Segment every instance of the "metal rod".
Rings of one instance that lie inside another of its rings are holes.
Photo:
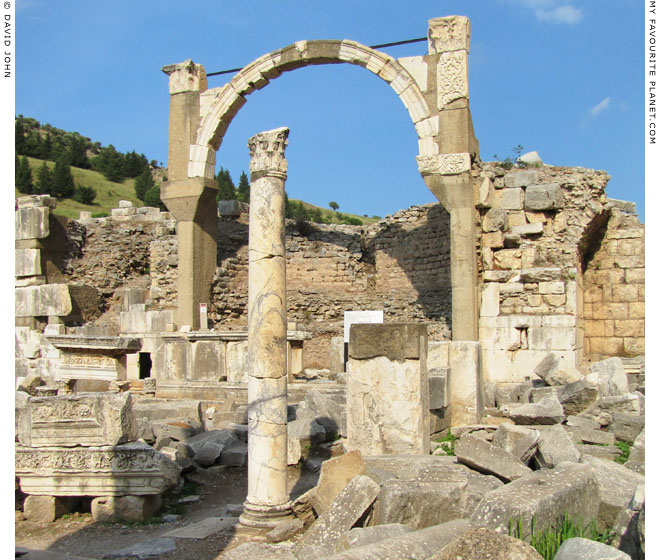
[[[383,48],[408,44],[426,41],[428,37],[424,37],[420,38],[408,40],[370,46],[369,48],[375,49],[379,48]],[[233,69],[215,72],[207,73],[206,75],[207,77],[220,75],[234,73],[240,71],[243,67]]]

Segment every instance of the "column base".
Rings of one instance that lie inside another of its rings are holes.
[[[293,519],[293,515],[292,511],[291,502],[276,506],[260,505],[251,504],[246,501],[244,504],[244,510],[239,519],[241,524],[248,527],[265,528],[272,528],[286,521]]]

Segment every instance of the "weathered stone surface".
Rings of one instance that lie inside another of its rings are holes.
[[[521,521],[523,533],[530,534],[532,517],[535,517],[535,526],[537,530],[542,530],[553,525],[562,515],[567,514],[575,518],[579,517],[585,524],[596,518],[598,510],[598,483],[593,469],[586,465],[566,462],[561,464],[550,470],[546,469],[536,471],[488,493],[473,512],[470,523],[474,527],[485,527],[507,534],[510,519]]]
[[[581,458],[581,463],[592,466],[598,484],[600,500],[598,515],[599,526],[606,527],[612,526],[621,508],[627,508],[635,494],[638,485],[644,484],[644,476],[614,462],[587,455]]]
[[[564,201],[560,185],[557,183],[549,183],[530,186],[525,190],[525,210],[539,211],[540,210],[556,210],[564,207]]]
[[[385,558],[393,560],[408,560],[412,558],[422,560],[430,558],[439,550],[468,530],[468,521],[464,519],[451,521],[409,533],[404,535],[388,538],[380,542],[351,549],[347,551],[326,557],[330,560],[381,560]]]
[[[93,498],[91,505],[91,511],[94,521],[100,523],[108,522],[112,523],[124,521],[131,522],[143,521],[153,516],[161,505],[161,498],[159,494],[145,496],[108,496]]]
[[[621,413],[614,413],[612,416],[612,420],[609,426],[609,429],[617,439],[631,443],[633,443],[644,427],[645,423],[644,417]]]
[[[202,467],[209,467],[219,462],[222,452],[224,449],[225,445],[217,443],[213,441],[206,441],[196,446],[193,457],[196,463]]]
[[[354,450],[338,457],[333,458],[323,462],[315,492],[310,498],[310,503],[319,516],[327,512],[336,496],[341,492],[352,479],[359,475],[365,474],[366,470],[366,465],[359,450]]]
[[[587,429],[597,430],[600,429],[600,424],[594,420],[584,417],[572,415],[568,415],[566,421],[566,425],[570,427],[577,427]]]
[[[71,512],[65,500],[54,496],[44,495],[28,495],[24,502],[24,512],[25,516],[29,521],[33,521],[39,523],[49,523],[65,514]]]
[[[643,474],[644,474],[645,456],[645,427],[636,438],[632,447],[631,448],[628,461],[623,465],[625,466]]]
[[[376,525],[381,525],[393,523],[401,523],[415,530],[428,527],[463,517],[466,494],[467,480],[457,482],[453,481],[416,481],[388,480],[381,487],[380,494],[374,508],[374,521]]]
[[[508,173],[505,175],[504,180],[505,188],[529,187],[538,183],[538,172],[534,170],[526,170],[520,171],[516,170]]]
[[[523,462],[511,453],[484,440],[467,433],[456,442],[454,451],[459,461],[481,472],[495,475],[505,480],[510,481],[524,476],[532,471]]]
[[[109,445],[117,445],[135,440],[137,436],[137,430],[132,411],[132,402],[130,393],[113,394],[109,393],[84,393],[70,396],[34,397],[29,400],[22,415],[18,433],[19,440],[25,447],[48,447],[52,446],[69,447],[82,446],[91,447]]]
[[[527,428],[513,424],[500,424],[493,435],[492,445],[503,448],[524,463],[528,462],[534,454],[541,434],[538,430]]]
[[[494,560],[539,560],[543,558],[533,547],[521,540],[507,535],[503,535],[495,531],[484,528],[471,529],[446,546],[439,552],[431,557],[431,560],[479,560],[483,559]]]
[[[303,417],[287,423],[288,439],[296,439],[300,440],[302,445],[314,447],[325,441],[326,437],[326,432],[323,426],[312,417]]]
[[[190,422],[183,418],[181,419],[173,419],[165,421],[156,421],[152,423],[152,427],[154,435],[157,439],[165,438],[169,438],[180,442],[187,441],[193,436],[200,432],[202,427],[201,424]]]
[[[519,383],[497,383],[495,389],[495,403],[498,407],[505,404],[524,404],[529,402],[529,393],[533,386],[531,381]]]
[[[640,545],[640,537],[638,533],[638,528],[639,512],[631,509],[622,508],[619,512],[612,529],[614,533],[614,538],[610,543],[612,547],[626,553],[635,560],[645,557],[641,554]]]
[[[548,353],[538,366],[535,368],[534,373],[544,380],[549,386],[558,386],[582,380],[583,376],[575,369],[568,368],[564,362],[554,353]]]
[[[73,310],[72,302],[68,284],[48,284],[46,285],[15,288],[15,317],[62,316],[68,316]]]
[[[247,542],[229,551],[222,553],[229,560],[256,560],[260,559],[269,560],[297,560],[292,551],[294,547],[292,543],[269,544],[256,542]]]
[[[245,466],[248,459],[248,444],[241,441],[235,441],[226,445],[222,451],[220,458],[220,464],[228,466],[239,467]]]
[[[597,379],[599,397],[619,396],[629,393],[628,379],[621,358],[610,358],[590,365],[590,377]]]
[[[560,268],[544,267],[540,267],[538,268],[525,268],[520,271],[520,280],[524,283],[531,283],[553,281],[561,279],[562,272]]]
[[[588,455],[611,461],[615,461],[620,456],[621,452],[618,448],[614,446],[592,445],[588,444],[576,443],[575,446],[581,456],[584,455]]]
[[[611,546],[584,538],[575,537],[567,540],[562,543],[554,557],[554,560],[573,560],[577,559],[584,560],[632,560],[629,555]]]
[[[327,435],[331,437],[340,435],[345,437],[347,433],[346,418],[346,412],[343,406],[318,390],[313,389],[308,391],[305,396],[305,403],[308,409],[316,414],[316,422],[323,426]]]
[[[346,548],[355,548],[377,543],[389,538],[403,535],[412,532],[411,528],[400,523],[390,523],[392,524],[379,525],[368,527],[356,527],[350,530],[346,536]]]
[[[543,234],[544,228],[543,222],[535,222],[533,223],[525,224],[511,227],[511,234],[515,235],[524,236],[530,236],[539,235]]]
[[[378,357],[386,357],[391,360],[420,359],[420,338],[426,339],[426,326],[412,323],[391,323],[389,324],[354,324],[350,331],[349,357],[360,360]]]
[[[547,396],[537,403],[529,403],[508,409],[507,416],[517,424],[528,425],[534,425],[538,424],[543,425],[562,423],[564,416],[563,409],[556,397]]]
[[[536,463],[542,468],[553,468],[562,462],[566,461],[573,462],[578,462],[580,458],[580,454],[573,444],[569,436],[561,425],[555,425],[550,428],[542,431],[539,438],[537,451],[535,457]]]
[[[105,496],[158,494],[177,484],[181,468],[158,451],[140,441],[116,446],[64,448],[58,447],[34,448],[16,447],[15,470],[21,481],[21,487],[25,493],[37,495],[78,496]]]
[[[558,386],[555,394],[562,406],[566,416],[576,415],[582,412],[595,403],[598,397],[598,392],[596,386],[591,382],[586,379],[582,379],[559,387]]]
[[[641,412],[640,395],[636,393],[599,398],[596,402],[579,414],[596,421],[602,426],[608,426],[612,420],[613,414],[619,412],[638,416]]]
[[[572,441],[576,443],[580,443],[602,445],[615,445],[615,439],[614,434],[602,431],[577,427],[570,427],[569,425],[566,429]]]
[[[103,558],[113,560],[113,559],[122,560],[126,558],[141,560],[154,557],[172,552],[176,550],[176,544],[173,538],[158,537],[143,541],[131,546],[104,554]]]
[[[340,551],[341,546],[344,536],[372,505],[378,496],[381,487],[368,477],[363,475],[358,475],[339,493],[326,513],[320,516],[299,542],[296,548],[296,556],[302,560],[309,558],[318,558],[312,549],[320,547],[329,555]]]
[[[27,248],[25,249],[15,249],[15,276],[20,277],[42,275],[41,258],[41,250],[34,248]]]
[[[19,241],[33,239],[42,239],[47,238],[50,234],[49,220],[50,210],[48,207],[19,207],[15,212],[15,240]]]
[[[500,208],[492,208],[485,214],[482,226],[483,232],[493,232],[506,230],[508,226],[508,219],[506,211]]]

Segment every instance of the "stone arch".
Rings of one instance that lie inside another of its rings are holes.
[[[204,91],[200,96],[200,122],[195,141],[190,147],[188,166],[188,178],[203,177],[213,180],[215,172],[216,153],[232,120],[246,101],[245,97],[255,90],[263,88],[273,79],[288,71],[312,65],[347,63],[363,67],[372,72],[389,84],[407,109],[414,125],[420,142],[420,155],[425,155],[425,145],[434,144],[433,138],[438,132],[431,118],[431,112],[418,83],[398,61],[384,53],[350,40],[314,40],[301,41],[262,56],[246,66],[228,83],[223,86]]]

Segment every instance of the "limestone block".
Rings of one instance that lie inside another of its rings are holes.
[[[529,187],[538,183],[538,172],[534,170],[510,170],[505,176],[505,187],[510,188]]]
[[[603,431],[599,429],[592,429],[577,427],[566,427],[565,429],[572,440],[577,443],[593,444],[598,445],[615,445],[615,437],[613,433]]]
[[[577,463],[580,459],[580,454],[571,440],[569,436],[562,426],[556,425],[548,429],[542,431],[539,438],[537,451],[534,458],[537,464],[541,468],[553,468],[562,462],[567,461]]]
[[[582,560],[599,560],[603,559],[614,560],[631,560],[630,555],[607,544],[580,537],[573,537],[565,541],[561,544],[554,557],[554,560],[572,560],[578,558]]]
[[[596,518],[599,506],[598,485],[594,470],[585,465],[565,462],[552,469],[545,469],[533,472],[486,494],[471,516],[470,523],[471,527],[485,527],[507,534],[511,519],[520,520],[523,534],[531,534],[532,517],[535,517],[535,529],[541,531],[552,526],[564,515],[580,518],[585,525]]]
[[[491,560],[539,560],[543,558],[533,547],[522,540],[484,528],[477,528],[468,531],[440,550],[436,555],[432,556],[432,560],[447,560],[487,558]]]
[[[554,386],[564,385],[582,380],[583,376],[577,369],[568,367],[562,362],[557,354],[553,353],[548,353],[541,363],[534,369],[534,373],[549,385]]]
[[[644,476],[614,462],[587,455],[581,458],[581,462],[592,467],[598,484],[599,496],[598,524],[602,527],[612,527],[619,512],[622,508],[627,508],[634,496],[638,485],[644,484]]]
[[[302,457],[302,449],[301,444],[299,439],[295,438],[287,438],[287,465],[297,465]]]
[[[366,474],[366,465],[359,451],[355,450],[338,457],[332,458],[322,463],[320,475],[315,491],[310,497],[310,503],[319,516],[327,512],[335,499],[339,494],[349,483],[355,476]]]
[[[616,357],[590,364],[590,373],[588,378],[597,381],[598,387],[599,397],[604,397],[622,395],[629,393],[628,379],[621,359]]]
[[[16,199],[17,208],[47,207],[52,209],[56,208],[57,202],[56,198],[52,197],[49,195],[31,195],[27,196],[23,196]]]
[[[511,233],[515,235],[525,236],[529,236],[540,235],[544,232],[543,222],[536,222],[532,223],[511,227]]]
[[[26,276],[36,276],[42,274],[41,261],[41,249],[15,249],[15,276],[19,277]]]
[[[457,175],[470,170],[471,158],[469,153],[453,153],[449,154],[440,154],[432,156],[416,156],[419,173],[423,176],[438,174],[441,175]]]
[[[343,337],[339,336],[340,337],[332,337],[330,343],[330,373],[337,373],[344,372],[344,358],[345,350]]]
[[[609,426],[609,430],[613,433],[616,439],[633,443],[643,429],[645,424],[645,420],[643,417],[622,413],[614,413],[612,416],[612,420]]]
[[[231,383],[247,383],[248,379],[248,346],[247,339],[243,341],[231,341],[227,342],[226,353],[226,367],[227,381]]]
[[[549,183],[545,184],[541,184],[528,187],[525,192],[525,210],[539,211],[544,210],[556,210],[564,207],[564,201],[561,186],[557,183]]]
[[[445,368],[449,367],[449,351],[450,341],[429,341],[428,344],[427,367],[429,372],[434,369],[439,368]]]
[[[160,494],[155,495],[141,496],[107,496],[94,498],[91,503],[91,511],[93,520],[98,523],[137,522],[146,520],[153,516],[161,506],[162,501]]]
[[[48,207],[19,207],[15,213],[15,240],[18,241],[33,239],[46,239],[50,234],[49,222],[50,210]]]
[[[193,343],[191,350],[192,366],[192,371],[187,374],[187,379],[219,381],[226,376],[225,367],[225,349],[224,344],[213,341],[205,341],[201,340]]]
[[[423,138],[433,136],[437,136],[439,133],[439,116],[430,117],[415,123],[416,130],[419,138]]]
[[[525,404],[512,408],[508,411],[507,416],[517,424],[530,425],[534,425],[539,424],[544,425],[561,423],[564,418],[563,408],[556,397],[552,396],[547,396],[537,403],[533,403]]]
[[[345,407],[318,390],[312,389],[305,394],[305,405],[315,416],[315,421],[322,425],[329,437],[346,436],[347,432],[346,417]]]
[[[420,481],[388,480],[382,485],[378,499],[374,507],[374,524],[379,525],[394,523],[401,523],[414,530],[421,529],[463,517],[467,481]],[[442,503],[442,507],[437,506]]]
[[[391,537],[400,536],[411,532],[411,529],[405,525],[398,523],[391,523],[393,524],[380,525],[369,527],[356,527],[350,530],[346,536],[346,543],[348,548],[356,548],[380,542]]]
[[[420,156],[431,156],[439,154],[439,147],[433,138],[424,138],[418,140],[418,147]]]
[[[537,446],[541,433],[537,430],[511,424],[501,424],[497,428],[493,437],[492,444],[497,447],[504,449],[525,464],[529,461],[536,451]]]
[[[452,341],[449,348],[449,372],[448,389],[451,411],[451,425],[478,423],[483,415],[483,385],[480,360],[480,343],[471,341]]]
[[[521,211],[511,210],[508,213],[508,219],[509,227],[521,226],[527,223],[526,219],[525,212]]]
[[[408,72],[418,85],[420,90],[424,93],[427,89],[427,65],[422,56],[415,56],[411,57],[403,57],[398,59],[398,61],[404,69]]]
[[[53,496],[30,495],[26,497],[24,504],[24,513],[27,520],[39,523],[49,523],[71,511],[65,499]]]
[[[561,279],[561,268],[527,268],[520,271],[520,278],[521,282],[526,283],[549,282],[559,280]]]
[[[195,64],[190,58],[182,62],[164,66],[161,70],[169,76],[169,91],[170,95],[191,91],[203,91],[207,89],[207,80],[205,71],[203,66],[199,64]]]
[[[565,416],[573,415],[577,415],[591,406],[595,403],[598,396],[597,388],[594,384],[585,379],[580,380],[564,385],[557,388],[556,396],[562,405]]]
[[[141,441],[115,446],[63,448],[59,447],[37,448],[17,447],[15,457],[15,471],[21,482],[21,488],[25,493],[37,495],[58,496],[109,496],[158,494],[177,484],[181,468],[158,451]]]
[[[475,206],[478,208],[490,208],[493,206],[494,196],[494,187],[490,177],[484,177],[482,181],[477,186],[475,194]]]
[[[489,232],[502,231],[508,228],[508,223],[507,214],[502,208],[492,208],[487,211],[484,217],[482,228],[484,232]]]
[[[565,294],[565,286],[564,282],[558,281],[556,282],[539,282],[539,294]]]
[[[495,191],[494,205],[506,210],[523,210],[524,192],[522,188],[512,188]]]
[[[480,312],[481,316],[498,316],[500,312],[500,284],[496,282],[485,283],[482,290],[481,304],[481,308]]]
[[[132,409],[132,402],[130,393],[113,394],[109,393],[84,393],[70,396],[36,397],[30,399],[23,414],[18,434],[19,440],[25,447],[41,447],[58,446],[63,447],[117,445],[135,440],[137,432]]]
[[[372,505],[378,496],[380,489],[379,485],[365,475],[358,475],[336,496],[327,512],[318,518],[297,544],[295,553],[296,557],[302,560],[319,557],[313,549],[322,549],[326,556],[340,551],[346,534]]]
[[[464,16],[447,16],[449,17],[436,18],[430,19],[428,23],[428,54],[435,54],[459,50],[464,50],[469,51],[470,39],[470,22],[468,18]]]
[[[46,285],[15,288],[15,317],[68,316],[73,310],[71,298],[68,285],[64,284],[48,284]]]
[[[429,391],[430,399],[429,406],[430,410],[444,409],[449,404],[448,401],[449,393],[448,386],[449,368],[436,368],[429,370]]]
[[[518,458],[508,451],[471,434],[464,434],[455,444],[455,454],[459,461],[480,472],[494,475],[506,481],[511,481],[526,475],[532,471]]]
[[[494,253],[494,265],[500,269],[511,270],[517,270],[521,268],[522,262],[522,252],[518,249],[502,249]]]

